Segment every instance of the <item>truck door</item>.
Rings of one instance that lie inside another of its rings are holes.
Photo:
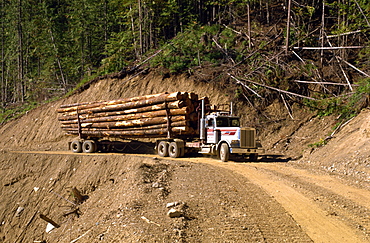
[[[215,134],[216,135],[214,127],[215,127],[214,124],[215,126],[214,122],[214,118],[209,118],[206,122],[206,127],[207,139],[207,143],[214,143],[212,144],[216,143],[216,138]]]

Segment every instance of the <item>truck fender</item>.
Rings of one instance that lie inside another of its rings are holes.
[[[219,141],[216,147],[217,149],[218,150],[214,152],[218,152],[220,149],[222,143],[226,143],[228,146],[230,150],[231,145],[226,141],[224,140],[220,140],[222,141]]]

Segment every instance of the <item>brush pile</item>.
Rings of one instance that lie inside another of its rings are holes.
[[[124,138],[147,137],[157,137],[190,136],[198,134],[198,119],[199,119],[197,111],[201,101],[196,93],[178,92],[173,93],[164,93],[107,101],[103,101],[80,103],[63,105],[56,111],[61,114],[58,119],[61,123],[61,128],[66,131],[68,135],[77,135],[83,138],[88,138],[117,137]],[[204,97],[205,103],[208,104],[208,98]]]

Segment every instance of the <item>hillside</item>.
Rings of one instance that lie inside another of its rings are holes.
[[[356,197],[353,201],[329,194],[335,191],[335,182],[329,193],[316,188],[293,175],[299,171],[316,179],[314,183],[320,183],[319,176],[330,176],[338,185],[342,183],[352,186],[354,190],[370,190],[369,151],[368,146],[370,124],[368,120],[369,111],[365,110],[335,133],[324,147],[312,148],[308,146],[328,137],[337,121],[332,117],[318,117],[298,105],[292,107],[293,120],[282,103],[274,102],[265,109],[262,116],[242,101],[233,99],[233,95],[225,92],[225,86],[200,81],[186,75],[173,75],[150,72],[130,79],[130,76],[120,79],[103,79],[92,84],[85,90],[69,97],[44,105],[1,127],[0,191],[2,197],[0,205],[0,242],[201,242],[244,242],[247,238],[249,242],[311,242],[320,239],[325,242],[335,234],[362,242],[370,239],[369,205]],[[202,96],[208,96],[213,104],[224,104],[234,100],[237,112],[243,119],[243,125],[256,127],[263,145],[269,154],[283,154],[282,160],[262,160],[258,163],[232,163],[224,165],[218,161],[199,161],[195,158],[185,158],[173,161],[155,158],[147,153],[137,156],[126,154],[113,154],[75,155],[65,152],[70,137],[66,137],[59,127],[56,110],[61,104],[98,100],[106,100],[155,93],[193,90]],[[279,189],[270,190],[263,185],[272,185],[272,179],[281,174],[285,175],[276,181],[294,180],[290,185],[309,198],[320,198],[320,205],[325,208],[322,221],[324,230],[327,211],[334,210],[350,229],[358,227],[353,232],[343,227],[331,228],[333,234],[312,233],[309,227],[274,193],[285,190]],[[184,217],[168,218],[166,203],[183,202]],[[46,215],[62,226],[49,233],[45,232],[46,222],[39,218],[40,213]],[[76,187],[85,199],[76,206],[66,200],[75,201],[72,191]],[[254,176],[238,173],[241,168],[257,169]],[[257,176],[266,170],[269,174],[266,183],[260,183]],[[273,171],[278,166],[286,169]]]

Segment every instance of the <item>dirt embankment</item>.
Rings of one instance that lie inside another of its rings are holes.
[[[101,155],[84,156],[49,154],[8,154],[1,161],[1,194],[3,195],[0,213],[2,224],[0,228],[0,238],[4,242],[29,242],[45,240],[49,242],[70,242],[86,233],[81,242],[174,242],[178,241],[201,242],[207,241],[222,242],[226,239],[238,242],[248,239],[252,241],[279,241],[286,239],[310,242],[309,238],[285,212],[283,208],[267,194],[260,191],[258,187],[239,175],[229,172],[225,174],[222,170],[207,165],[168,161],[142,157],[134,157],[117,154],[107,156]],[[173,202],[184,202],[183,218],[171,218],[166,215],[169,210],[166,205]],[[50,233],[45,232],[47,223],[39,217],[40,213],[45,215],[61,226]],[[71,204],[77,201],[72,191],[76,187],[86,199],[78,205]]]
[[[60,104],[99,100],[106,100],[167,91],[193,91],[202,96],[208,96],[213,104],[227,104],[231,98],[221,87],[214,84],[194,81],[185,76],[161,76],[150,74],[132,79],[109,79],[99,81],[80,94],[42,106],[0,128],[0,192],[2,196],[0,206],[0,242],[221,242],[313,242],[365,242],[369,240],[370,220],[366,193],[370,189],[368,141],[369,124],[368,119],[369,111],[364,111],[336,133],[326,146],[315,149],[306,146],[328,137],[336,121],[331,118],[318,118],[299,107],[294,107],[292,120],[283,105],[276,103],[267,108],[262,118],[246,105],[236,102],[237,113],[243,117],[244,125],[257,125],[261,141],[269,153],[280,153],[297,160],[279,160],[264,160],[269,163],[222,163],[208,159],[194,158],[171,161],[151,157],[110,154],[77,155],[64,152],[67,142],[73,138],[64,136],[57,119],[56,109]],[[171,218],[167,216],[167,203],[180,202],[181,217]],[[39,217],[43,213],[61,226],[48,233],[44,232],[48,223]],[[76,187],[81,193],[84,199],[80,202],[73,191]],[[14,150],[31,151],[28,153],[13,153]],[[32,151],[47,151],[40,154]],[[319,217],[321,222],[316,222],[315,217]]]

